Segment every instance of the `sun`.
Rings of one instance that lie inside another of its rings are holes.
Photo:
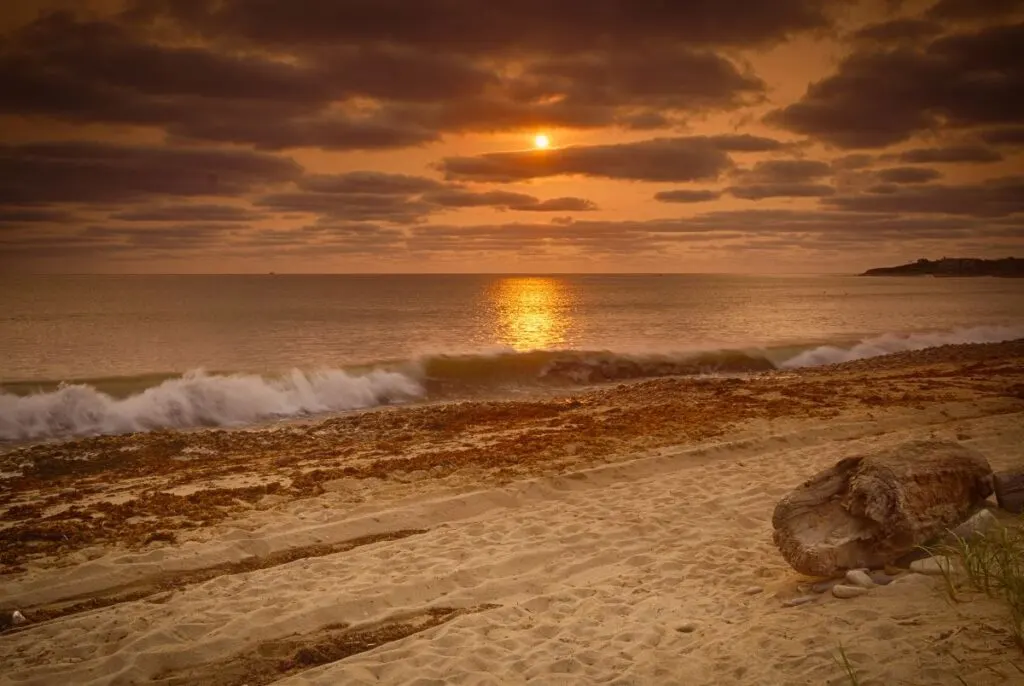
[[[534,137],[534,144],[537,149],[547,149],[550,145],[550,140],[548,136],[544,134],[539,134]]]

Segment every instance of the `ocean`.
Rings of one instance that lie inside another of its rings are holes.
[[[913,277],[676,275],[323,275],[111,276],[0,276],[0,440],[11,442],[171,428],[243,425],[406,402],[482,397],[513,397],[541,390],[674,374],[744,374],[771,369],[824,364],[949,343],[992,342],[1024,337],[1024,280],[987,278],[962,279]]]

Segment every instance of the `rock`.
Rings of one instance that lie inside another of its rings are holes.
[[[945,543],[954,544],[958,540],[962,540],[969,541],[983,534],[997,525],[998,521],[993,513],[987,509],[981,509],[955,528],[943,539]]]
[[[746,595],[755,595],[759,594],[763,592],[763,587],[757,586],[750,586],[742,592]]]
[[[815,595],[806,595],[787,600],[782,603],[783,607],[794,607],[815,602],[819,597]]]
[[[952,441],[930,440],[910,442],[842,460],[833,467],[812,477],[780,501],[773,514],[773,539],[785,559],[797,571],[812,576],[829,577],[849,569],[881,567],[957,525],[992,492],[990,467],[986,459],[975,450]]]
[[[945,556],[936,556],[913,561],[910,566],[910,570],[919,574],[934,575],[956,574],[960,572],[960,563]]]
[[[847,599],[867,594],[869,589],[863,587],[838,584],[832,588],[833,597]]]
[[[876,585],[872,578],[863,570],[858,569],[856,570],[849,570],[846,574],[846,581],[855,586],[867,589],[873,588]]]
[[[1024,513],[1024,469],[1017,469],[993,474],[994,488],[999,506],[1006,511],[1016,514]],[[1024,397],[1024,390],[1018,390],[1018,397]]]
[[[829,591],[842,580],[838,579],[827,579],[829,580],[819,581],[811,586],[811,590],[816,593],[824,593]]]
[[[698,626],[696,622],[687,622],[675,628],[677,632],[684,633],[691,633],[697,630]]]

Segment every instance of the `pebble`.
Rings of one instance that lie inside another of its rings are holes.
[[[859,569],[848,570],[845,576],[846,580],[847,581],[855,586],[867,589],[873,588],[876,585],[872,578],[864,571]]]
[[[812,595],[798,597],[782,602],[783,607],[794,607],[814,602],[818,599],[818,596]]]
[[[829,580],[819,581],[811,586],[811,590],[816,593],[824,593],[830,591],[841,579],[827,579]]]
[[[837,585],[832,588],[832,595],[838,598],[851,598],[867,594],[868,590],[867,588],[858,586]]]
[[[742,592],[746,595],[755,595],[759,594],[763,592],[763,587],[757,586],[750,586]]]
[[[987,509],[982,509],[956,527],[952,532],[953,536],[947,536],[947,540],[952,542],[957,539],[970,540],[979,536],[997,525],[998,521],[991,511]]]
[[[913,561],[910,565],[910,570],[919,574],[938,575],[957,570],[958,565],[945,556],[937,556]]]
[[[691,633],[697,630],[698,626],[696,622],[687,622],[676,627],[676,631],[683,633]]]

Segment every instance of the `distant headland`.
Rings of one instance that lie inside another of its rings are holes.
[[[987,276],[1024,278],[1024,258],[1009,257],[1001,259],[953,258],[945,258],[933,261],[926,259],[920,259],[915,262],[898,266],[875,268],[865,271],[861,276],[916,276],[961,277]]]

